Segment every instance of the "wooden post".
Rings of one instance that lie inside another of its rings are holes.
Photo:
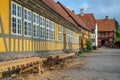
[[[42,74],[41,63],[40,61],[38,64],[39,75],[41,75]]]
[[[72,63],[74,60],[74,56],[72,56]]]
[[[2,77],[2,72],[0,72],[0,80]]]

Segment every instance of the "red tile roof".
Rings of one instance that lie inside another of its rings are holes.
[[[67,20],[74,25],[77,26],[75,23],[66,13],[61,7],[61,6],[52,0],[41,0],[47,5],[54,11]]]
[[[87,26],[88,28],[92,30],[93,29],[95,29],[96,23],[96,21],[93,14],[84,14],[82,17],[79,13],[78,16],[78,17],[83,20],[83,21]]]
[[[97,20],[98,27],[98,31],[115,31],[115,20],[113,19],[103,19],[101,20]]]
[[[89,29],[83,21],[75,14],[69,9],[61,4],[59,3],[61,6],[68,14],[75,22],[78,26],[83,28],[87,30],[89,30]]]
[[[63,5],[61,6],[61,4],[60,3],[57,3],[52,0],[42,0],[45,4],[48,5],[51,9],[67,20],[74,25],[77,26],[84,28],[84,29],[89,30],[89,28],[88,27],[87,28],[83,21],[75,14],[70,10],[64,6]],[[72,16],[72,18],[70,16]],[[79,25],[76,25],[79,24]],[[65,10],[67,10],[65,11]],[[67,12],[66,12],[67,11]],[[77,22],[77,23],[76,22]]]

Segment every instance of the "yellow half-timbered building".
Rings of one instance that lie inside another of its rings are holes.
[[[49,53],[55,53],[70,52],[77,51],[82,48],[86,48],[86,40],[90,37],[91,33],[89,29],[84,26],[85,24],[80,21],[79,23],[79,18],[77,22],[76,20],[78,19],[74,17],[76,15],[71,11],[72,12],[67,11],[65,7],[59,3],[56,3],[52,0],[0,0],[0,52],[1,54],[6,53],[22,54],[29,53],[38,53],[42,54]]]

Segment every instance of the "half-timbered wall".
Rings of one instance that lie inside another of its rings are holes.
[[[80,35],[79,34],[79,30],[68,22],[64,21],[66,22],[66,24],[61,20],[62,21],[58,22],[59,20],[53,18],[57,18],[57,16],[52,14],[50,14],[54,16],[48,16],[42,13],[42,11],[37,10],[37,8],[34,4],[36,3],[33,3],[34,6],[33,9],[29,7],[31,6],[26,4],[28,3],[27,2],[25,3],[26,0],[25,1],[19,0],[20,1],[15,0],[11,1],[12,0],[0,0],[0,53],[8,53],[6,52],[12,53],[16,53],[23,52],[21,53],[28,52],[32,52],[49,51],[62,51],[64,48],[64,38],[63,34],[66,34],[66,49],[69,50],[78,50],[80,47],[79,39]],[[85,32],[82,37],[83,39],[84,48],[85,48],[86,40],[88,37],[88,33],[84,31],[82,32]],[[34,10],[35,7],[36,11]],[[24,2],[23,3],[23,4],[20,3]],[[48,12],[53,12],[51,11],[50,11]],[[30,3],[32,4],[32,2]],[[41,8],[43,8],[42,6]],[[42,16],[42,20],[41,18]],[[61,19],[63,19],[62,17]]]

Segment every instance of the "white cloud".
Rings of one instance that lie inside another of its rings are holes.
[[[85,3],[79,7],[82,8],[86,10],[88,10],[89,6],[89,4],[88,3]]]
[[[100,18],[104,18],[105,16],[109,16],[110,18],[114,18],[114,15],[118,21],[119,20],[120,23],[120,9],[119,11],[120,7],[120,0],[56,0],[54,1],[59,1],[63,3],[64,5],[69,7],[71,10],[75,10],[76,13],[80,13],[80,8],[84,8],[86,10],[83,12],[89,13],[93,13],[97,19]]]
[[[87,11],[91,13],[94,13],[95,17],[98,18],[104,18],[104,16],[109,16],[110,18],[114,18],[115,15],[117,20],[118,19],[120,21],[118,18],[120,18],[120,9],[119,11],[120,7],[120,4],[119,6],[120,0],[91,0],[88,4],[89,6]]]
[[[68,6],[66,6],[67,8],[71,10],[72,9]]]

